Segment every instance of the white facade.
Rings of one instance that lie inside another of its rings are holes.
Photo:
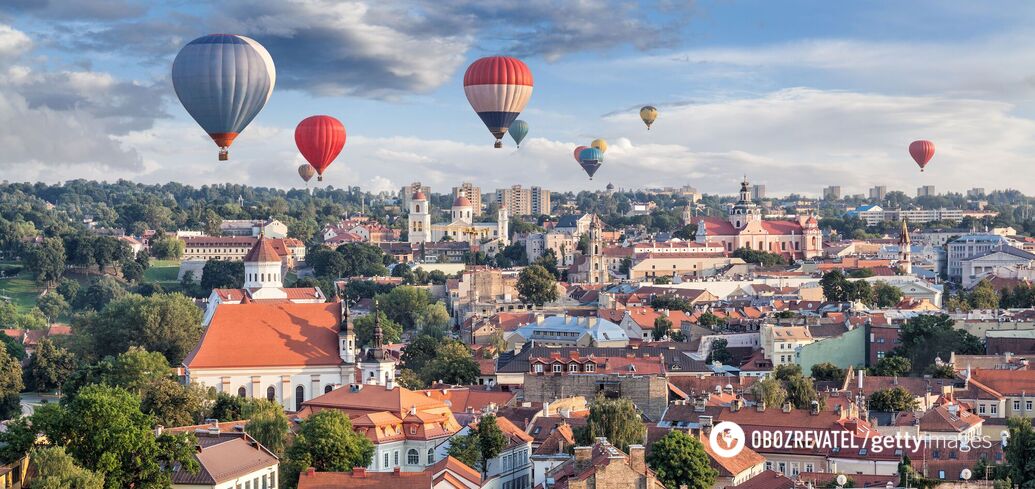
[[[1016,246],[1016,242],[1007,238],[993,234],[967,234],[947,243],[947,271],[949,279],[960,280],[963,276],[963,261],[970,258],[983,254],[991,250],[1005,246]]]
[[[170,486],[174,489],[198,489],[202,488],[223,489],[235,489],[249,487],[256,489],[260,488],[275,489],[279,487],[279,464],[274,464],[235,478],[212,485],[194,484],[180,484],[174,483]]]
[[[295,411],[301,407],[302,402],[326,393],[335,388],[353,382],[355,374],[353,364],[340,366],[293,366],[250,368],[187,368],[186,373],[187,381],[214,388],[218,392],[250,398],[272,400],[279,403],[288,411]]]

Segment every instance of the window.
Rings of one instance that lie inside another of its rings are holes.
[[[772,470],[773,468],[773,463],[769,461],[766,461],[765,466],[766,470]]]
[[[979,414],[983,414],[982,415],[986,414],[986,406],[983,404],[979,404],[978,409]]]
[[[578,372],[578,364],[576,363],[571,363],[570,365],[569,363],[568,370],[570,372]]]
[[[419,455],[417,449],[410,449],[407,453],[407,464],[411,465],[415,465],[419,464]]]
[[[556,373],[560,373],[562,370],[562,365],[560,364],[554,364],[553,367],[553,372]]]
[[[810,463],[806,463],[808,464],[805,464],[805,472],[812,473],[810,472],[814,472],[814,465]]]
[[[295,388],[295,409],[296,411],[300,410],[304,401],[304,386],[300,385]]]
[[[999,414],[998,413],[998,405],[996,404],[993,404],[989,405],[989,410],[990,414],[995,415]]]
[[[267,400],[271,402],[275,400],[276,392],[276,391],[275,387],[271,385],[267,389],[266,396]]]
[[[778,465],[778,469],[777,471],[782,474],[786,474],[787,467],[785,462],[779,462]]]
[[[246,397],[247,393],[246,392],[246,388],[243,386],[239,387],[239,388],[237,393],[238,397],[242,398]]]
[[[326,385],[324,389],[324,393],[330,393],[333,389],[333,385],[329,384],[327,385]]]
[[[383,458],[383,467],[381,468],[388,468],[389,466],[389,453],[385,452]]]
[[[1025,410],[1027,411],[1031,411],[1033,408],[1033,401],[1029,400],[1025,401]]]
[[[430,465],[435,462],[434,461],[435,457],[434,449],[429,449],[427,453],[427,464]]]
[[[411,435],[415,435],[417,432],[417,426],[416,424],[412,424],[410,425],[410,429],[409,431]]]
[[[1021,404],[1019,400],[1014,400],[1013,403],[1013,410],[1015,411],[1019,411],[1021,406]]]
[[[534,372],[537,373],[543,373],[543,365],[541,364],[537,364],[535,365],[534,366]],[[1019,409],[1019,402],[1018,405],[1017,409]]]
[[[399,465],[400,454],[401,453],[397,450],[393,452],[393,455],[394,465]]]
[[[588,372],[594,372],[595,370],[595,364],[591,363],[589,363],[585,365],[585,371]]]

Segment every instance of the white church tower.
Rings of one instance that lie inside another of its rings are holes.
[[[431,215],[428,201],[424,193],[419,190],[412,195],[410,202],[410,206],[408,218],[408,243],[424,243],[432,241],[431,236]]]
[[[505,206],[501,206],[498,211],[497,220],[497,230],[499,242],[502,247],[509,245],[509,215]]]
[[[251,290],[251,299],[286,299],[287,295],[283,289],[282,268],[282,258],[270,241],[261,233],[256,243],[244,258],[244,266],[245,278],[243,287]]]
[[[451,223],[462,222],[468,224],[473,224],[473,206],[469,199],[463,196],[459,196],[454,200],[451,211]]]

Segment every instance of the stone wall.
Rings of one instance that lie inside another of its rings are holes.
[[[661,376],[607,374],[603,375],[587,374],[548,373],[539,375],[526,373],[524,380],[524,400],[532,402],[551,402],[557,399],[575,396],[582,396],[589,400],[593,399],[601,389],[610,395],[630,399],[651,421],[659,421],[668,403],[668,380]]]

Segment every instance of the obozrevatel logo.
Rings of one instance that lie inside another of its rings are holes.
[[[713,451],[717,455],[725,458],[734,457],[742,451],[746,443],[746,437],[742,428],[734,422],[725,421],[719,423],[712,428],[709,437],[709,442]]]

